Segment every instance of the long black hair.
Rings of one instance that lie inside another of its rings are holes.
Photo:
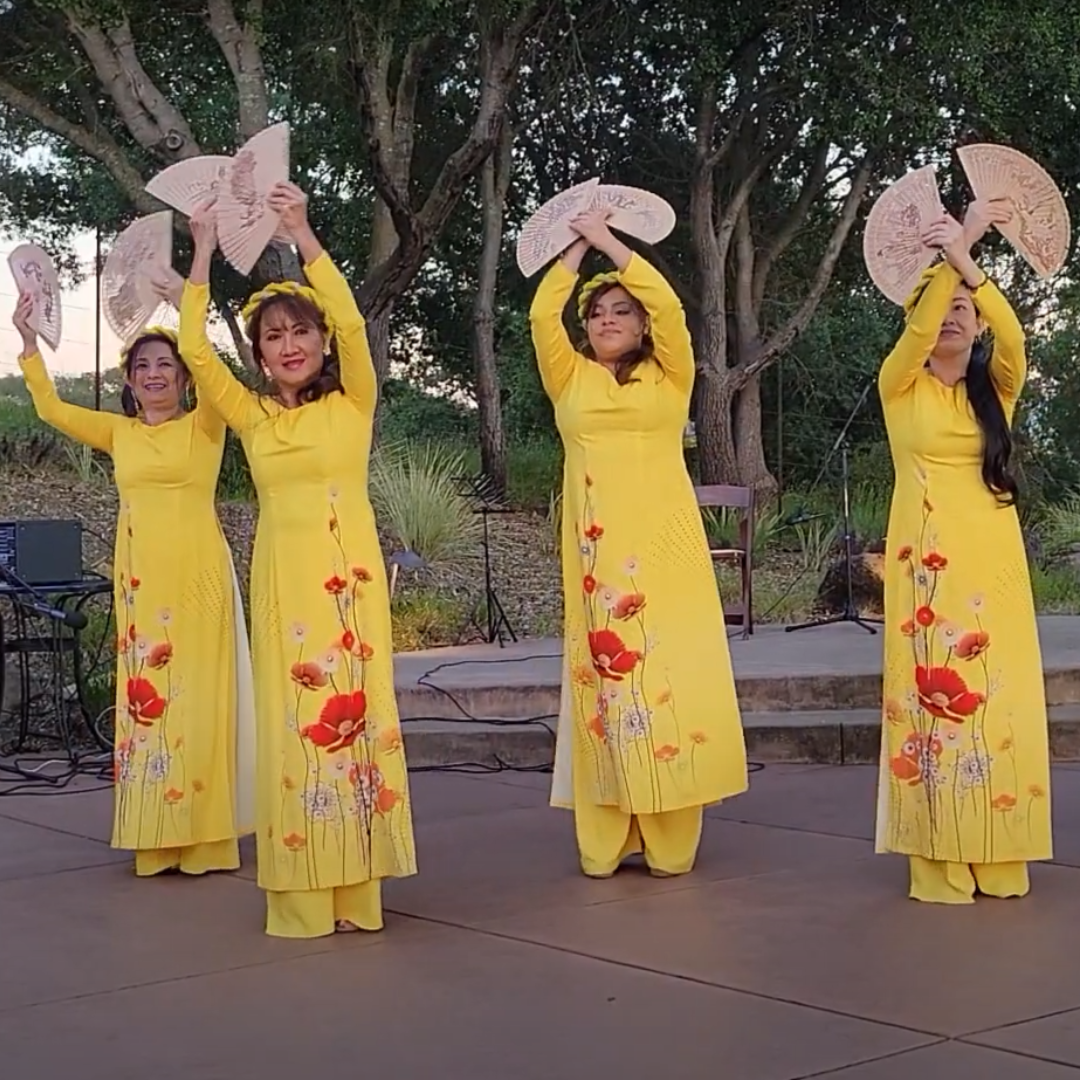
[[[1009,423],[1002,403],[991,378],[992,351],[983,340],[978,340],[973,345],[965,377],[967,396],[983,436],[982,471],[983,482],[1003,506],[1015,505],[1018,498],[1018,485],[1009,468],[1013,447],[1013,441]]]
[[[1002,506],[1012,506],[1016,504],[1019,492],[1017,482],[1009,469],[1013,446],[1011,430],[1003,405],[991,378],[992,349],[980,338],[973,344],[967,369],[963,378],[969,402],[982,435],[983,444],[981,473],[984,484],[995,496]],[[925,278],[917,293],[909,302],[909,310],[913,311],[921,299],[929,280]],[[978,306],[972,296],[972,301],[978,314]]]

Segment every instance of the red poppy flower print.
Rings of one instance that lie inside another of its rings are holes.
[[[148,679],[136,677],[128,679],[127,684],[128,714],[136,724],[142,726],[152,726],[153,721],[161,718],[165,711],[167,703]]]
[[[917,732],[912,732],[901,746],[899,753],[889,760],[890,772],[899,780],[915,785],[921,781],[925,772],[933,760],[940,759],[944,748],[941,739],[936,735],[928,738]]]
[[[962,677],[949,667],[926,667],[919,665],[915,670],[917,687],[921,706],[934,717],[956,723],[962,723],[976,711],[985,701],[984,695],[970,690]]]
[[[945,569],[948,564],[948,559],[939,553],[935,552],[931,552],[922,558],[922,563],[925,568],[933,572],[939,572]]]
[[[911,558],[913,550],[911,545],[903,545],[898,551],[897,555],[898,561],[904,562]]]
[[[980,630],[963,634],[956,646],[955,650],[956,654],[960,659],[971,660],[985,652],[990,643],[990,637],[988,632]]]
[[[622,595],[616,602],[612,610],[613,616],[619,620],[628,620],[642,611],[646,605],[646,599],[643,593],[632,593]]]
[[[326,686],[328,681],[325,673],[319,665],[313,662],[297,662],[292,665],[290,674],[293,681],[307,689],[315,690]]]
[[[585,531],[585,538],[591,541],[598,541],[604,534],[604,530],[602,526],[595,522],[593,522]]]
[[[933,626],[936,620],[936,616],[932,608],[926,605],[922,605],[916,611],[915,616],[915,620],[921,627],[928,627]]]
[[[591,595],[594,593],[597,587],[597,582],[594,576],[588,574],[584,576],[583,583],[583,589],[586,594]]]
[[[902,623],[900,628],[903,635],[907,637],[914,637],[916,633],[916,625],[914,621],[909,619]]]
[[[132,591],[136,591],[140,588],[141,582],[139,578],[133,576],[130,580],[130,587]]]
[[[328,699],[321,711],[318,721],[304,728],[301,734],[317,746],[329,752],[334,752],[351,746],[364,731],[366,724],[366,695],[361,689],[350,693],[338,694]]]
[[[348,585],[347,581],[335,574],[324,583],[324,587],[327,593],[334,595],[338,595],[344,592]]]
[[[165,642],[154,645],[151,649],[147,661],[148,666],[152,669],[158,670],[167,667],[173,656],[173,647],[171,643]]]
[[[627,649],[619,635],[608,629],[589,632],[589,645],[594,668],[601,677],[614,681],[621,681],[631,672],[642,657],[640,652]]]
[[[361,583],[370,583],[374,580],[371,573],[367,568],[360,566],[353,566],[351,571],[354,579]]]

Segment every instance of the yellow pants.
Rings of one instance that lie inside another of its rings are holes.
[[[287,938],[314,938],[333,934],[339,921],[348,922],[364,931],[380,931],[383,927],[380,879],[348,886],[302,891],[267,891],[267,914],[266,933],[271,936]]]
[[[240,867],[238,840],[234,839],[196,844],[179,848],[139,850],[135,852],[135,871],[137,876],[150,877],[173,869],[186,874],[197,875],[219,871],[234,871]]]
[[[1030,887],[1027,862],[975,864],[933,861],[917,856],[910,856],[910,898],[925,902],[945,904],[969,904],[974,902],[976,892],[996,898],[1022,897],[1028,894]]]
[[[677,875],[691,872],[695,861],[702,831],[703,808],[699,806],[651,814],[632,815],[614,807],[597,805],[577,797],[575,801],[574,813],[577,839],[582,869],[587,876],[609,877],[628,856],[643,853],[648,867],[658,874]]]

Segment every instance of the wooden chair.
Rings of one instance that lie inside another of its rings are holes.
[[[713,548],[710,541],[710,555],[714,563],[726,563],[739,565],[741,572],[741,596],[737,604],[724,603],[725,625],[742,626],[744,639],[753,633],[752,578],[755,507],[753,490],[747,487],[722,485],[695,486],[698,506],[703,509],[738,509],[738,536],[736,545],[731,547]]]

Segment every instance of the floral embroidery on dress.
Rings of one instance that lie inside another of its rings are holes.
[[[583,718],[587,736],[595,743],[596,790],[605,801],[617,801],[620,792],[629,799],[631,769],[645,770],[657,811],[664,810],[661,777],[666,771],[677,784],[679,768],[686,768],[696,783],[694,752],[708,740],[701,731],[689,734],[689,752],[684,748],[673,691],[664,672],[650,670],[647,663],[656,646],[648,631],[648,598],[641,586],[639,559],[632,555],[610,557],[605,551],[603,574],[600,569],[601,550],[611,542],[596,511],[592,478],[586,475],[581,517],[577,529],[581,566],[581,590],[589,663],[578,665],[571,673],[572,688],[578,698],[578,715]],[[675,738],[659,742],[654,731],[660,709],[674,722]],[[663,688],[656,692],[656,680],[663,679]]]
[[[113,767],[120,821],[127,821],[137,801],[143,806],[137,817],[136,846],[143,849],[162,846],[168,814],[191,814],[190,799],[206,789],[201,779],[188,779],[183,734],[169,731],[171,709],[183,689],[173,677],[174,644],[170,637],[171,612],[168,608],[144,615],[138,598],[144,582],[132,568],[132,542],[134,535],[127,506],[122,509],[128,520],[120,534],[126,538],[124,564],[118,578],[118,624],[122,629],[116,646],[123,676],[116,713]],[[157,812],[147,812],[147,806],[157,802]]]
[[[915,825],[929,841],[931,857],[942,859],[948,830],[956,834],[947,838],[956,848],[953,857],[975,862],[994,862],[997,831],[1030,824],[1031,804],[1046,793],[1031,794],[1026,804],[1019,799],[1015,740],[1011,723],[995,715],[994,699],[1001,686],[991,663],[993,640],[985,625],[986,601],[981,595],[971,595],[963,612],[944,598],[946,576],[950,573],[948,552],[940,550],[932,525],[934,509],[928,497],[924,497],[919,538],[898,548],[896,558],[904,565],[908,590],[907,609],[898,629],[911,646],[910,688],[904,701],[891,698],[882,703],[886,730],[902,728],[900,740],[889,738],[888,767],[894,803],[917,798]],[[963,851],[960,825],[969,815],[982,822],[980,851]],[[892,841],[900,843],[904,814],[891,814]]]
[[[332,607],[334,628],[329,640],[314,641],[306,623],[294,622],[288,633],[297,650],[289,672],[294,696],[289,712],[289,727],[302,746],[306,766],[303,778],[293,778],[282,766],[279,841],[292,858],[305,858],[313,888],[321,887],[314,850],[347,849],[351,830],[361,861],[371,871],[375,830],[385,830],[393,854],[395,875],[409,865],[409,828],[405,794],[389,785],[379,765],[380,757],[399,753],[403,747],[399,725],[382,726],[370,715],[366,670],[376,651],[363,635],[364,587],[375,580],[369,569],[349,560],[331,490],[328,525],[337,553],[322,585],[322,602]],[[285,827],[287,808],[298,803],[302,810],[302,830]]]

